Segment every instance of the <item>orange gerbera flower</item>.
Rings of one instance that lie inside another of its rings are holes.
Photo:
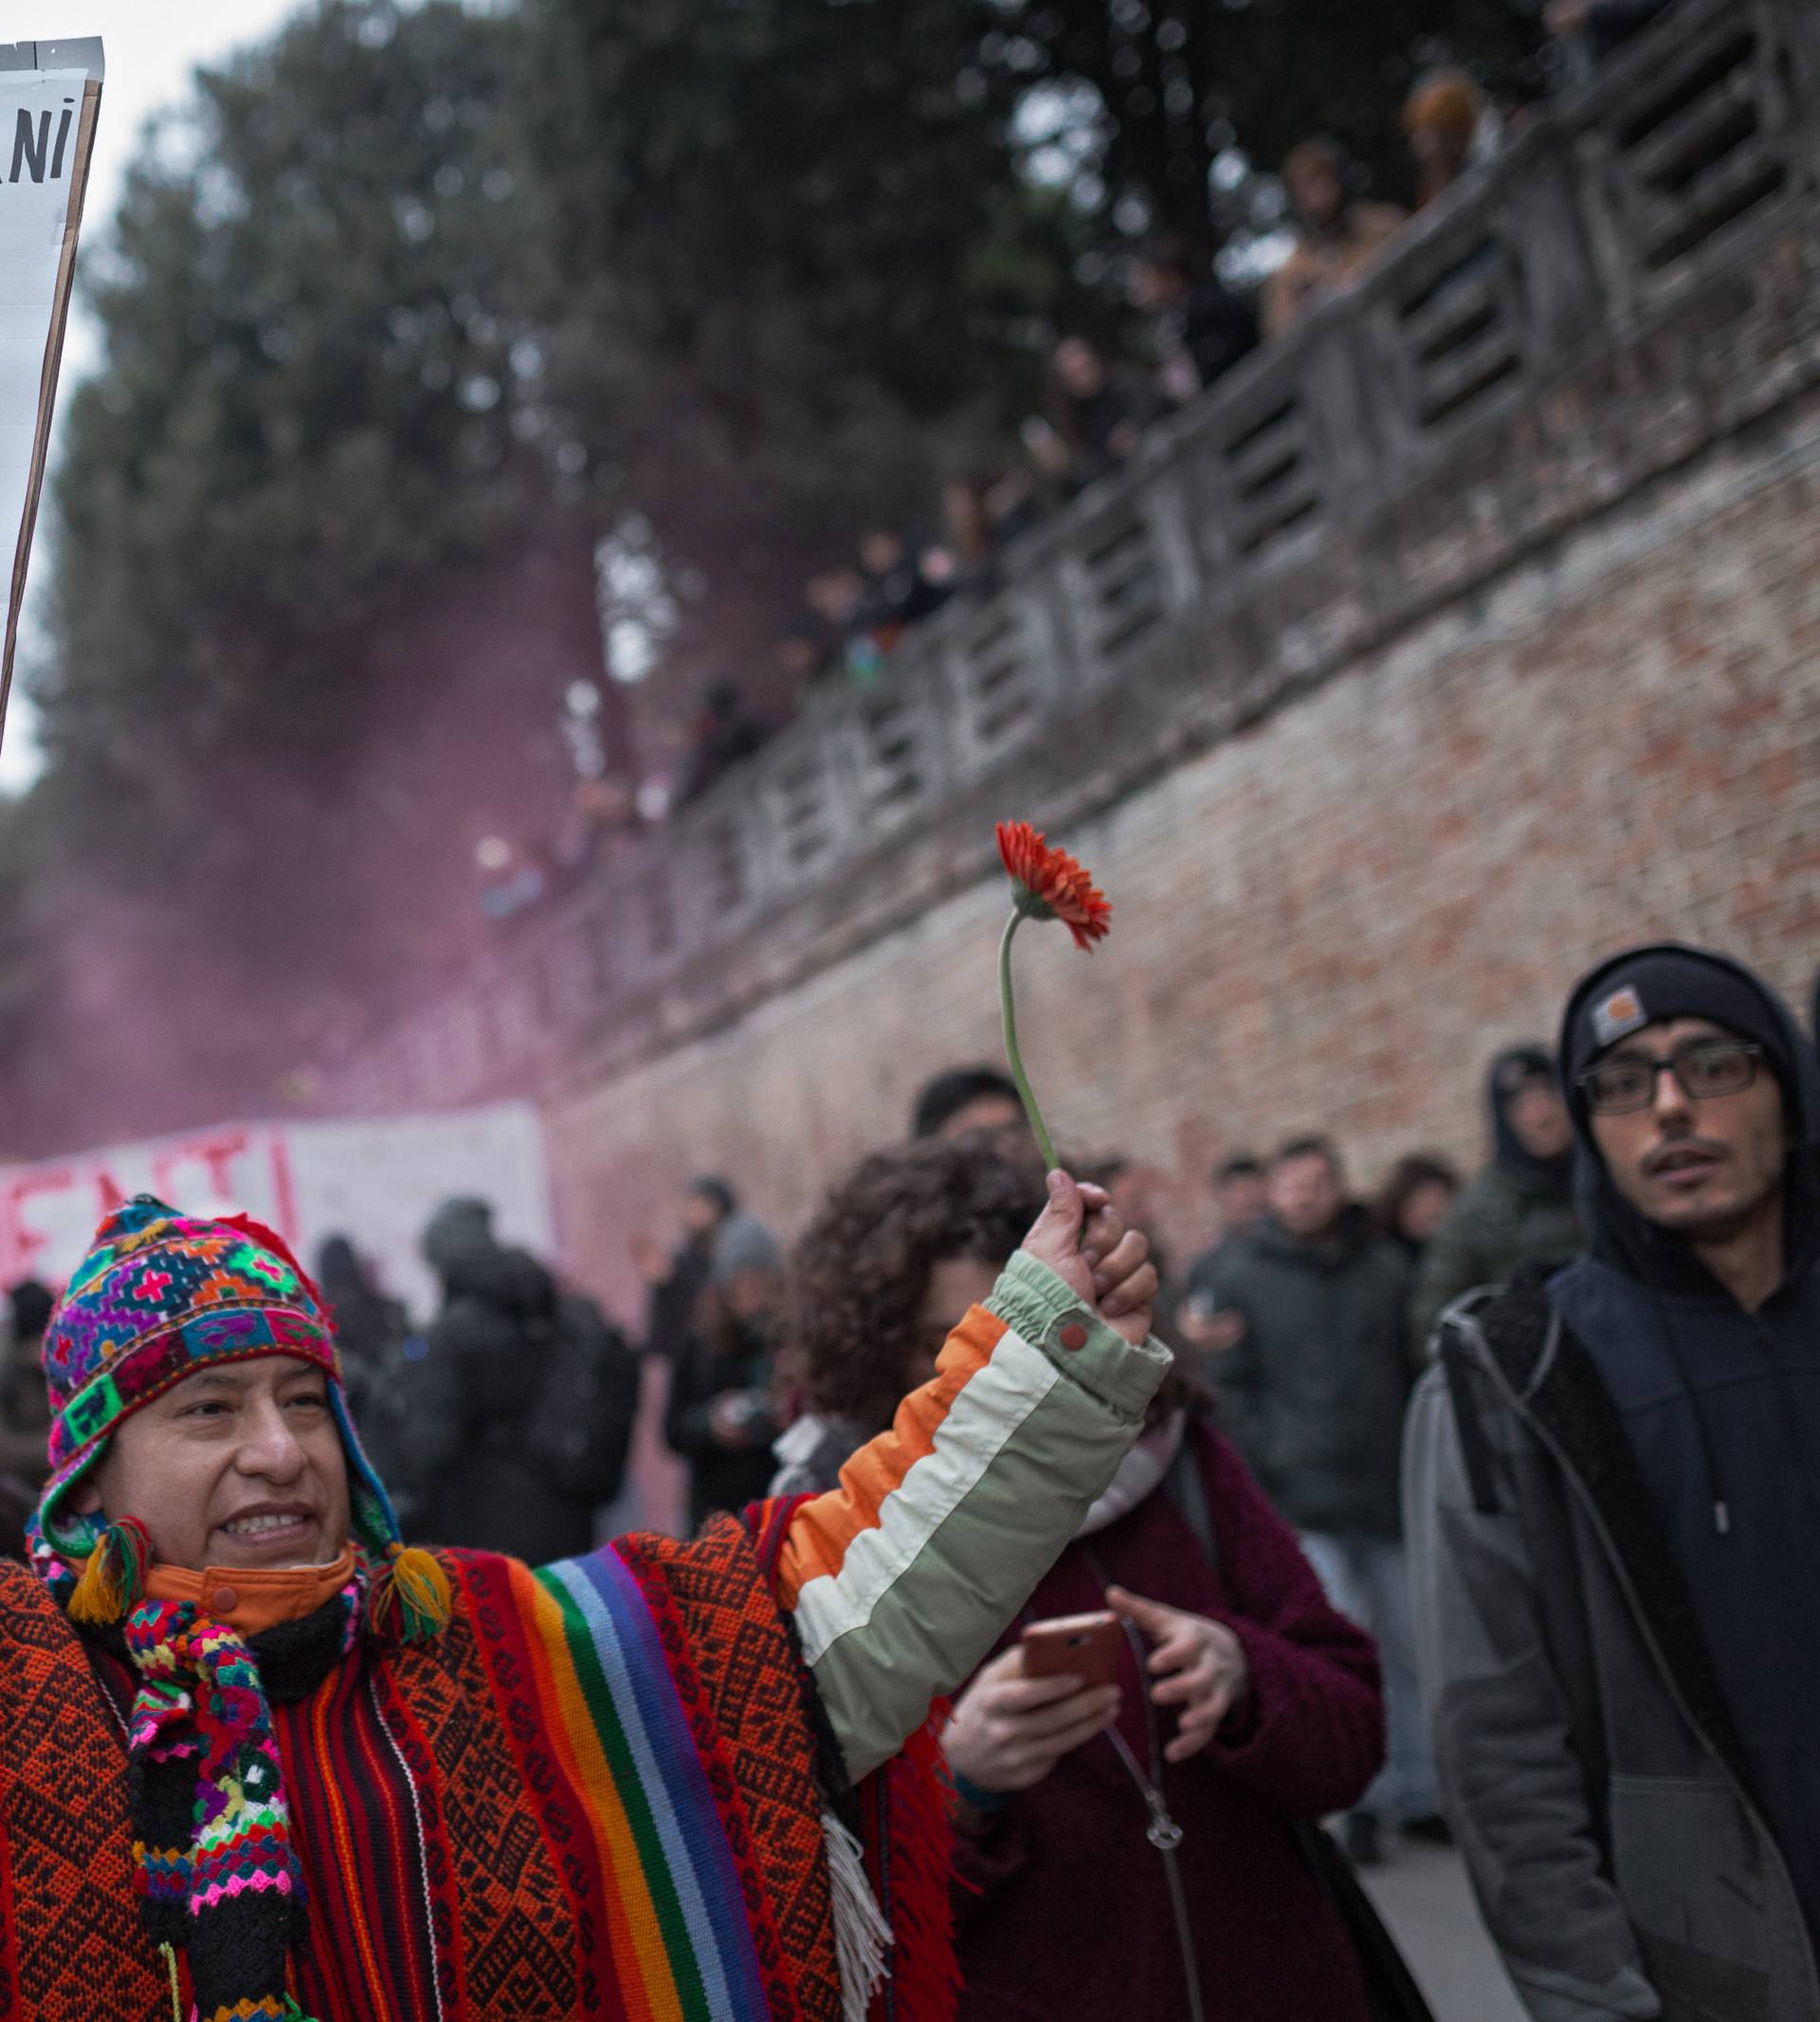
[[[999,978],[1003,1036],[1009,1065],[1046,1169],[1057,1164],[1053,1144],[1023,1066],[1016,1030],[1011,956],[1012,940],[1023,919],[1061,920],[1068,926],[1078,947],[1086,952],[1109,932],[1111,906],[1083,865],[1066,852],[1047,846],[1044,836],[1026,823],[999,823],[995,832],[1002,860],[1012,881],[1013,906],[999,946]]]
[[[996,834],[1001,857],[1014,885],[1015,902],[1021,914],[1039,920],[1059,919],[1069,927],[1078,947],[1086,952],[1109,932],[1111,906],[1083,866],[1065,851],[1047,846],[1044,835],[1023,822],[997,824]]]

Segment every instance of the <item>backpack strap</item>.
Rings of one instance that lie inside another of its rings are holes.
[[[1481,1515],[1497,1515],[1500,1510],[1491,1448],[1469,1374],[1468,1353],[1453,1330],[1444,1322],[1441,1333],[1440,1359],[1452,1408],[1474,1511]]]
[[[1452,1409],[1473,1507],[1480,1516],[1501,1513],[1493,1448],[1485,1427],[1480,1392],[1474,1380],[1474,1351],[1465,1335],[1465,1321],[1477,1323],[1504,1374],[1520,1391],[1525,1390],[1545,1352],[1553,1320],[1542,1287],[1549,1271],[1538,1273],[1526,1267],[1508,1286],[1481,1287],[1453,1302],[1441,1315],[1436,1327],[1437,1355]]]

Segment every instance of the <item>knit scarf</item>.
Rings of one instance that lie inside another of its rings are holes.
[[[134,1829],[135,1879],[145,1922],[157,1944],[171,1947],[173,1985],[177,1952],[186,1953],[199,2022],[307,2022],[286,1992],[288,1948],[306,1929],[303,1876],[294,1849],[281,1762],[260,1654],[314,1642],[326,1665],[348,1655],[359,1631],[367,1573],[361,1565],[339,1594],[310,1616],[247,1640],[230,1626],[201,1616],[194,1601],[144,1600],[123,1623],[125,1651],[138,1677],[129,1719],[129,1785]]]

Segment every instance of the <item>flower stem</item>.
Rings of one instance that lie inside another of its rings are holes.
[[[1012,939],[1024,916],[1021,910],[1014,909],[1002,937],[999,953],[999,978],[1004,1046],[1010,1067],[1046,1171],[1055,1170],[1057,1163],[1054,1148],[1022,1063],[1016,1033],[1011,960]]]

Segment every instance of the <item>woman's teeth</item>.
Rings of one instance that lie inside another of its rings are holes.
[[[254,1516],[230,1521],[224,1527],[228,1533],[233,1535],[255,1535],[263,1532],[290,1527],[304,1521],[300,1513]]]

